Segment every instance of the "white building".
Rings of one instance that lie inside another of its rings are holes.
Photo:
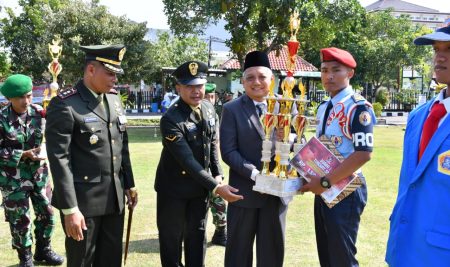
[[[379,0],[369,5],[365,8],[367,12],[375,12],[383,10],[392,9],[392,15],[398,18],[402,15],[407,15],[413,23],[426,26],[433,30],[444,26],[444,22],[450,17],[450,13],[443,13],[438,10],[429,8],[414,4],[405,1],[397,0]]]

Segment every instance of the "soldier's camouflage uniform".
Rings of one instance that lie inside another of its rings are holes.
[[[210,205],[211,211],[213,218],[213,223],[216,227],[225,226],[226,226],[227,222],[226,217],[226,203],[223,198],[218,195],[214,196],[212,195],[214,194],[210,193],[209,198]]]
[[[33,104],[28,107],[28,111],[26,116],[19,116],[14,112],[9,104],[0,111],[0,189],[2,193],[5,216],[6,221],[9,222],[12,236],[12,247],[16,249],[23,249],[32,245],[30,209],[29,199],[31,199],[33,207],[36,217],[34,221],[35,227],[35,235],[36,239],[49,239],[52,234],[54,227],[54,216],[50,205],[51,191],[49,184],[48,169],[46,161],[35,161],[21,159],[22,153],[24,151],[39,147],[42,142],[43,136],[43,127],[45,123],[44,115],[42,107]]]

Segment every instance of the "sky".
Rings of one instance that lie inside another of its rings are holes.
[[[164,29],[170,29],[167,23],[167,19],[164,13],[164,6],[162,0],[100,0],[100,3],[109,7],[111,13],[115,15],[125,15],[129,18],[137,22],[142,22],[147,21],[147,28]],[[450,0],[435,0],[431,1],[417,0],[403,0],[411,3],[439,10],[441,12],[450,13]],[[17,6],[17,0],[0,0],[0,6],[6,6],[13,7]],[[377,0],[358,0],[364,6],[371,4]]]

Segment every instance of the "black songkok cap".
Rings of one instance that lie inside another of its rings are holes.
[[[271,68],[268,56],[266,53],[259,51],[252,51],[246,55],[244,63],[244,72],[247,68],[259,66],[266,67],[270,69],[272,69]]]

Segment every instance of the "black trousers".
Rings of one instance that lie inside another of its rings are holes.
[[[323,267],[354,267],[359,266],[358,262],[355,256],[357,252],[355,245],[361,216],[367,201],[367,190],[366,183],[363,181],[363,185],[332,208],[328,208],[323,200],[319,195],[315,197],[314,213],[315,221],[316,240],[320,264]]]
[[[244,208],[231,204],[228,206],[227,221],[227,244],[225,254],[225,267],[251,267],[253,260],[253,245],[256,236],[256,258],[258,267],[282,267],[284,262],[285,223],[287,210],[287,206],[282,203],[280,197],[269,196],[264,206],[260,208]]]
[[[207,196],[198,198],[186,199],[175,198],[158,192],[157,197],[157,225],[159,233],[160,253],[161,265],[164,267],[176,267],[183,266],[182,261],[182,243],[184,242],[185,267],[199,267],[204,266],[204,261],[206,250],[206,234],[205,236],[207,213]]]
[[[124,224],[124,213],[120,214],[115,214],[93,217],[85,217],[86,225],[88,229],[83,231],[84,239],[80,242],[66,236],[65,243],[67,262],[67,267],[88,267],[92,266],[97,267],[120,267],[122,262],[122,243]],[[64,216],[61,212],[61,221],[64,229]]]

